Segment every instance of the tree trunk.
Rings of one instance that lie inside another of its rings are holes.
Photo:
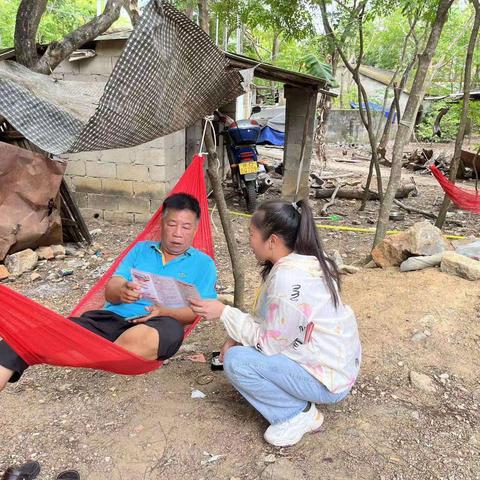
[[[278,32],[274,32],[273,40],[272,44],[272,48],[271,61],[274,65],[277,59],[280,47],[280,35]]]
[[[454,0],[440,0],[436,15],[428,41],[424,52],[420,55],[416,74],[402,120],[399,124],[395,140],[392,157],[392,164],[389,181],[385,195],[381,205],[374,241],[374,246],[378,244],[385,236],[387,229],[390,212],[392,207],[395,193],[397,190],[401,180],[403,151],[412,134],[417,113],[423,98],[425,85],[429,67],[437,46],[444,25],[447,19],[448,11]]]
[[[229,253],[234,279],[234,306],[241,309],[244,309],[245,272],[236,241],[232,226],[231,220],[223,191],[222,184],[217,172],[218,158],[214,142],[210,128],[207,126],[205,134],[205,145],[208,152],[207,171],[213,191],[219,214]],[[208,21],[203,23],[203,29],[207,34],[209,30]]]
[[[38,60],[36,41],[36,36],[41,18],[46,8],[47,0],[22,0],[18,8],[17,12],[14,37],[15,50],[17,62],[29,68],[34,67]]]
[[[208,164],[207,171],[220,217],[230,257],[235,286],[234,289],[234,303],[235,307],[242,309],[244,308],[245,277],[243,263],[241,259],[233,230],[231,220],[225,199],[221,182],[217,172],[218,158],[210,128],[207,126],[205,138],[205,143],[208,153]]]
[[[468,117],[469,105],[469,98],[471,89],[472,69],[473,56],[480,26],[480,4],[479,0],[472,0],[475,10],[475,17],[469,41],[465,63],[463,89],[464,94],[463,105],[460,120],[459,129],[456,137],[454,153],[449,172],[449,180],[453,183],[455,183],[460,162],[461,151],[465,134]],[[442,228],[446,218],[446,214],[451,203],[449,197],[445,194],[444,199],[435,224],[438,228]]]
[[[359,3],[350,13],[349,24],[356,19],[358,26],[360,45],[360,49],[357,61],[356,66],[352,67],[342,47],[339,43],[328,19],[326,0],[320,0],[319,4],[322,16],[324,28],[327,34],[328,40],[338,53],[342,60],[346,68],[350,71],[357,86],[358,91],[359,111],[362,122],[367,131],[372,154],[366,188],[366,192],[368,191],[373,174],[373,169],[375,169],[377,181],[377,186],[380,197],[383,195],[383,188],[380,167],[378,162],[377,145],[375,134],[373,130],[373,121],[368,103],[368,96],[361,82],[359,70],[363,57],[364,46],[363,43],[363,28],[364,14],[367,1],[365,0]],[[360,209],[364,209],[368,197],[366,194]],[[362,106],[363,102],[364,108]]]
[[[206,0],[199,0],[198,2],[199,20],[199,24],[201,29],[209,35],[210,35],[209,19],[208,6],[208,1]]]
[[[37,72],[45,74],[50,74],[62,61],[70,56],[74,51],[87,42],[92,40],[107,30],[118,18],[120,14],[121,8],[124,4],[125,0],[107,0],[104,12],[99,16],[65,36],[62,40],[53,42],[48,47],[44,54],[36,64],[30,66],[31,69]],[[22,45],[15,40],[15,44],[16,48],[22,49]]]

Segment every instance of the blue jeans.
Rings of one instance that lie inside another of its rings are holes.
[[[251,347],[235,346],[228,350],[224,358],[224,371],[232,384],[244,398],[272,424],[282,423],[296,416],[306,408],[309,403],[328,404],[338,402],[347,396],[350,391],[346,391],[336,394],[331,392],[320,382],[296,362],[281,354],[268,356]]]

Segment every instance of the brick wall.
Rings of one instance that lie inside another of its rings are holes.
[[[85,152],[69,155],[66,177],[81,210],[84,216],[104,219],[109,221],[145,223],[159,207],[166,194],[174,185],[185,169],[185,129],[170,135],[133,148],[91,152]],[[83,81],[101,81],[106,82],[124,46],[124,40],[97,41],[96,57],[74,62],[64,61],[55,71],[55,76],[61,79]]]

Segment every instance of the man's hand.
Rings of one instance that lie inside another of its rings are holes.
[[[240,345],[239,343],[234,340],[230,338],[228,338],[225,342],[221,349],[219,357],[219,359],[223,364],[224,360],[224,356],[225,354],[228,350],[229,349],[234,346]]]
[[[137,284],[133,282],[126,282],[120,287],[119,294],[119,298],[121,303],[125,303],[129,304],[134,303],[140,299],[141,297],[140,291],[141,287]]]
[[[144,308],[150,313],[142,317],[135,319],[130,322],[133,324],[140,324],[146,322],[152,318],[156,317],[171,316],[171,310],[167,309],[163,306],[159,305],[149,306]]]
[[[225,305],[217,300],[207,300],[189,299],[190,306],[194,313],[205,319],[215,319],[220,317],[223,312]]]

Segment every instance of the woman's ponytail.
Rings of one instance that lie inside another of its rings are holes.
[[[340,286],[340,276],[336,264],[329,258],[325,255],[314,219],[312,210],[308,202],[309,201],[301,200],[292,205],[298,212],[300,216],[300,222],[295,242],[294,251],[299,254],[315,256],[318,260],[322,269],[326,283],[336,307],[339,305],[339,300],[338,289]]]

